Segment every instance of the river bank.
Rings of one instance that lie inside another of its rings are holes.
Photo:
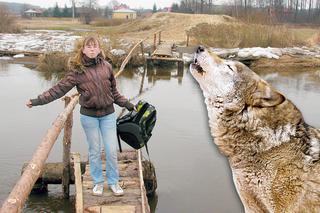
[[[20,34],[0,34],[0,59],[5,60],[14,60],[14,62],[20,63],[20,61],[28,63],[40,63],[35,60],[23,59],[24,57],[29,56],[45,55],[49,58],[51,53],[55,54],[60,52],[63,57],[71,55],[74,49],[75,42],[82,37],[75,33],[67,31],[57,30],[28,30]],[[232,60],[238,60],[255,69],[282,68],[291,68],[295,69],[306,68],[315,68],[320,67],[320,46],[316,46],[308,47],[305,46],[301,47],[274,48],[270,47],[264,48],[259,47],[245,48],[209,48],[221,58]],[[129,39],[118,39],[116,45],[108,37],[102,37],[103,45],[108,57],[114,66],[119,67],[131,48],[135,43]],[[137,53],[134,59],[127,64],[130,66],[139,66],[143,65],[143,60],[136,59],[142,55]],[[185,64],[191,63],[193,59],[193,54],[184,53],[183,57]],[[144,52],[148,53],[152,53],[152,44],[146,42],[144,45]]]

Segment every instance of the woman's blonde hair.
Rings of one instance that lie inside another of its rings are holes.
[[[83,61],[82,59],[84,55],[83,50],[86,45],[91,43],[98,44],[100,49],[100,52],[98,56],[103,57],[104,60],[105,58],[105,54],[101,45],[102,44],[101,40],[97,37],[92,35],[88,36],[87,36],[79,40],[75,43],[75,51],[74,49],[75,55],[69,59],[68,64],[69,69],[75,70],[73,69],[79,69],[83,70],[84,68]]]

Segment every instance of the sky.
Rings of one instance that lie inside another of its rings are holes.
[[[155,2],[158,9],[159,8],[168,7],[172,5],[172,3],[177,3],[181,1],[179,0],[116,0],[120,3],[124,3],[128,5],[131,9],[140,8],[145,8],[152,9],[152,8]],[[65,3],[68,7],[71,6],[71,0],[0,0],[0,1],[4,2],[8,2],[25,3],[40,6],[44,8],[53,7],[55,6],[56,2],[58,3],[59,7],[64,7]],[[101,5],[106,5],[111,1],[109,0],[98,0],[98,4]],[[80,2],[84,0],[76,0],[76,1]]]

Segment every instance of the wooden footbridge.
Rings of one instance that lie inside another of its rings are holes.
[[[153,53],[145,59],[147,59],[147,64],[153,63],[170,62],[177,62],[178,66],[178,72],[184,71],[183,70],[184,66],[184,62],[182,58],[182,52],[180,52],[178,57],[173,54],[173,50],[175,50],[176,46],[174,43],[163,42],[161,39],[161,35],[162,31],[157,31],[159,32],[154,33]]]
[[[88,162],[81,162],[79,153],[70,153],[73,121],[73,111],[79,100],[79,94],[75,94],[70,97],[64,96],[65,106],[64,111],[60,113],[36,150],[32,158],[23,168],[22,175],[1,207],[0,213],[13,213],[22,212],[25,203],[32,190],[37,191],[47,191],[47,184],[61,184],[64,198],[69,199],[70,184],[75,182],[75,196],[76,200],[75,205],[76,213],[108,213],[112,212],[125,213],[149,213],[150,209],[148,203],[147,194],[153,194],[156,188],[156,182],[154,168],[151,163],[147,161],[143,161],[141,150],[135,150],[123,152],[118,155],[118,163],[119,167],[120,183],[124,189],[125,193],[122,197],[117,197],[113,195],[106,184],[103,196],[99,197],[92,195],[93,184],[89,172],[90,171]],[[44,164],[62,129],[64,129],[63,144],[63,163]],[[132,55],[130,53],[123,63],[120,70],[115,75],[115,77],[119,76]],[[145,184],[147,180],[148,187],[146,191]],[[144,91],[140,88],[141,93]],[[134,48],[138,47],[138,43]]]

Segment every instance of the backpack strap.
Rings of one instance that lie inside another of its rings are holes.
[[[122,153],[122,148],[119,134],[118,133],[117,131],[117,136],[119,149],[120,153]]]

